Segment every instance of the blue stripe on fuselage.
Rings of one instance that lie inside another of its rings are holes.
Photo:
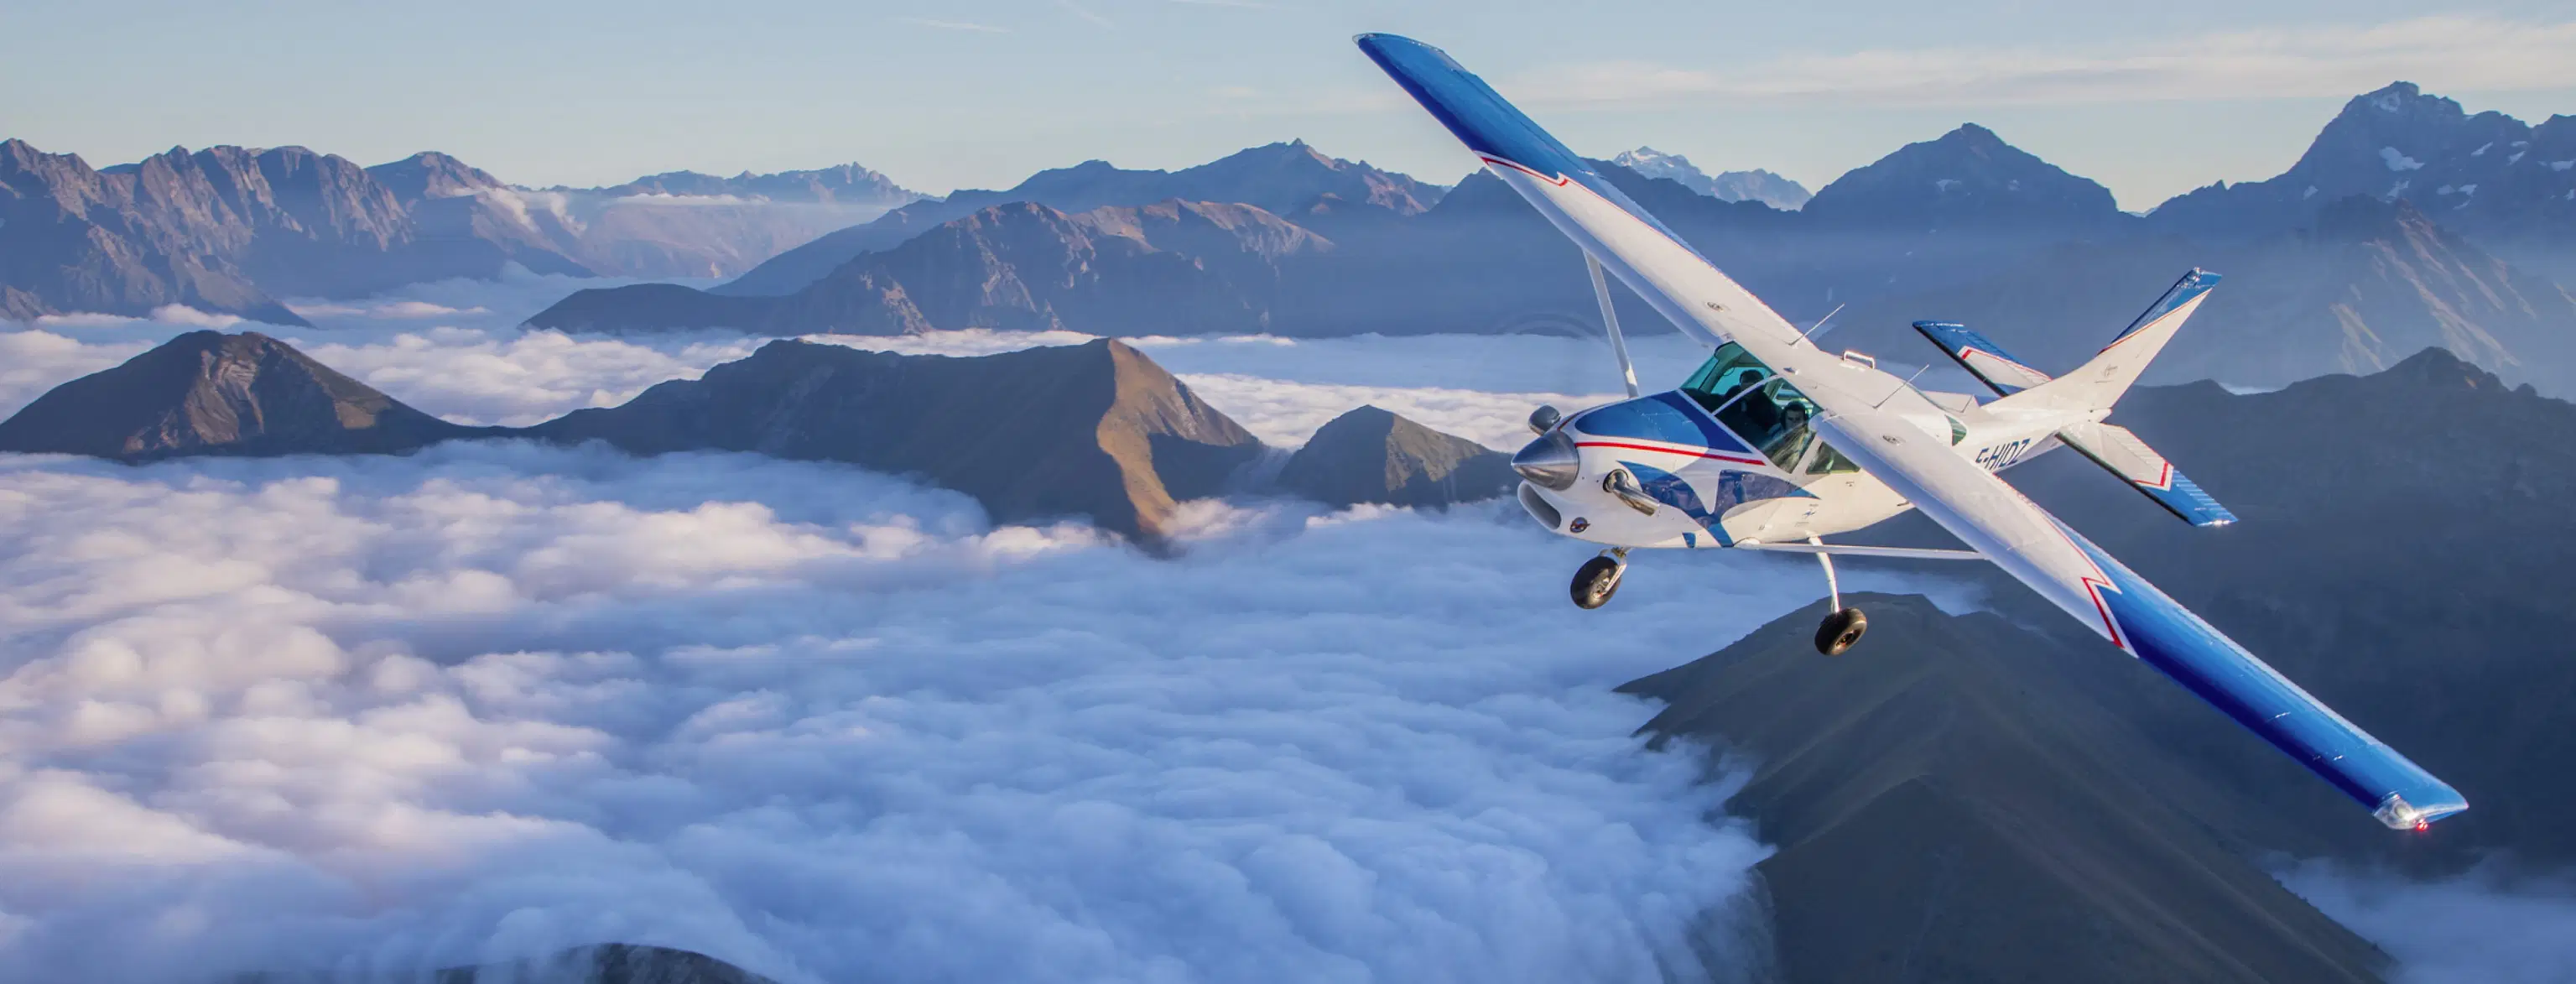
[[[1714,421],[1707,413],[1678,391],[1667,391],[1587,410],[1572,421],[1578,431],[1592,436],[1636,438],[1709,449],[1713,451],[1754,455],[1753,449]]]
[[[1356,45],[1472,151],[1517,164],[1547,178],[1568,178],[1633,215],[1687,249],[1690,245],[1607,181],[1578,156],[1443,51],[1408,38],[1389,34],[1363,34],[1355,38]]]
[[[2388,746],[2361,730],[2084,538],[2058,524],[2110,579],[2113,590],[2096,591],[2125,645],[2134,654],[2295,759],[2363,805],[2374,810],[2393,792],[2432,820],[2468,807],[2460,793]]]

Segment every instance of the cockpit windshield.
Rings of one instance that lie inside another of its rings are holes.
[[[1810,423],[1817,413],[1814,404],[1736,343],[1722,345],[1682,387],[1683,392],[1708,411],[1729,430],[1754,445],[1779,468],[1792,471],[1814,438]]]
[[[1718,348],[1709,360],[1682,385],[1683,392],[1713,414],[1730,399],[1773,375],[1771,369],[1755,359],[1738,344],[1730,342]]]

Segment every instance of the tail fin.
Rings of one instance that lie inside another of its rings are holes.
[[[2053,379],[2006,354],[1991,341],[1959,324],[1917,321],[1913,326],[2002,396],[1988,407],[2037,410],[2072,419],[2055,433],[2057,438],[2119,477],[2163,507],[2194,526],[2223,526],[2237,518],[2128,429],[2099,422],[2197,308],[2221,276],[2196,268],[2185,275],[2091,360],[2064,376]]]
[[[2195,268],[2185,275],[2093,358],[2068,374],[2027,389],[2010,398],[2016,405],[2065,410],[2107,410],[2133,385],[2150,362],[2198,307],[2209,291],[2222,279],[2220,275]]]

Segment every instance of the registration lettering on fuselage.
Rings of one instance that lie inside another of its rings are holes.
[[[1975,459],[1978,465],[1989,471],[1997,471],[2012,464],[2027,454],[2035,443],[2035,439],[2021,439],[1987,448],[1979,452]]]

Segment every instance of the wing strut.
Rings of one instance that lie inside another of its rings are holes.
[[[1609,291],[1603,269],[1597,259],[1587,252],[1585,257],[1592,286],[1601,311],[1606,331],[1621,371],[1626,394],[1630,399],[1640,396],[1640,387],[1616,317],[1613,299]]]

